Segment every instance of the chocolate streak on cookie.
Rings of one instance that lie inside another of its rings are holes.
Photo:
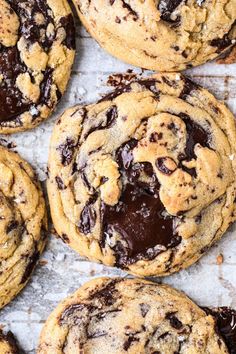
[[[31,110],[34,119],[38,117],[40,113],[36,107],[36,105],[44,104],[50,107],[56,102],[50,102],[51,94],[51,87],[53,83],[53,70],[48,68],[43,74],[44,76],[40,86],[40,96],[35,106],[35,104],[26,99],[16,85],[16,80],[19,75],[27,72],[31,75],[31,71],[20,58],[20,54],[18,50],[17,45],[13,47],[6,47],[0,44],[0,75],[4,76],[1,83],[0,98],[0,124],[4,122],[15,120],[17,125],[22,125],[18,117],[23,113]],[[51,10],[45,0],[40,0],[24,2],[15,0],[8,0],[11,7],[19,17],[20,21],[20,26],[18,36],[25,39],[29,47],[34,43],[39,43],[45,52],[49,51],[55,38],[55,34],[50,37],[41,34],[47,32],[47,28],[49,24],[53,23],[53,19],[51,16]],[[74,48],[74,27],[72,15],[61,19],[60,24],[64,27],[66,34],[64,43],[69,49]],[[34,15],[38,13],[42,14],[44,18],[43,25],[35,24]],[[61,99],[61,93],[57,89],[57,99]],[[31,76],[32,82],[35,79]]]
[[[40,254],[38,250],[36,248],[34,252],[29,258],[28,263],[26,267],[23,275],[21,280],[21,284],[24,284],[29,278],[36,264],[37,263],[40,256]]]
[[[149,78],[151,79],[141,80],[132,80],[132,82],[126,85],[121,85],[123,86],[119,87],[110,93],[106,95],[98,101],[98,103],[110,100],[112,100],[124,93],[133,91],[132,90],[132,84],[136,83],[151,91],[158,99],[159,95],[159,92],[157,88],[156,87],[156,83],[159,82],[155,79]]]
[[[183,155],[179,156],[180,163],[179,166],[185,171],[191,175],[191,176],[196,177],[196,171],[194,168],[190,169],[185,166],[184,167],[183,161],[189,161],[196,157],[194,150],[195,146],[198,142],[202,147],[206,147],[210,148],[209,141],[210,141],[210,137],[208,133],[198,124],[192,120],[191,120],[190,116],[184,113],[179,113],[178,115],[184,122],[186,126],[187,134],[187,138],[185,152]]]
[[[222,337],[228,349],[230,354],[236,354],[236,311],[230,308],[226,307],[221,307],[217,308],[203,308],[204,311],[208,314],[212,315],[216,320],[216,329]]]

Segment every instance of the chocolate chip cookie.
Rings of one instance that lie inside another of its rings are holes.
[[[2,329],[1,331],[0,329],[0,353],[3,354],[23,354],[23,352],[19,349],[18,344],[16,340],[11,332],[3,333]]]
[[[56,230],[63,240],[82,255],[110,266],[120,267],[140,276],[159,275],[166,275],[186,267],[197,261],[212,244],[221,237],[235,217],[236,160],[235,149],[236,134],[234,118],[225,105],[218,101],[207,91],[183,76],[175,73],[155,76],[132,82],[119,88],[93,105],[72,107],[58,121],[54,129],[50,149],[48,190],[52,217]]]
[[[0,146],[0,309],[11,301],[26,284],[39,257],[45,245],[46,215],[45,205],[42,192],[35,175],[30,166],[15,153]]]
[[[72,13],[66,0],[0,0],[0,133],[8,134],[32,128],[36,126],[51,114],[66,88],[75,54],[75,31]]]
[[[216,318],[201,309],[182,293],[168,286],[136,279],[116,279],[100,278],[89,282],[59,305],[48,318],[41,334],[38,354],[58,354],[63,353],[68,354],[77,353],[90,354],[94,353],[99,354],[107,353],[118,354],[128,353],[151,354],[170,354],[181,353],[204,354],[209,353],[213,354],[234,353],[228,349],[221,334],[230,323],[231,316],[220,326]],[[235,335],[235,329],[231,328],[232,332],[226,332]]]
[[[215,58],[233,45],[236,38],[236,9],[235,0],[148,0],[144,1],[136,0],[73,0],[81,20],[86,28],[99,44],[115,56],[131,64],[144,68],[161,71],[170,71],[181,70],[204,63]]]

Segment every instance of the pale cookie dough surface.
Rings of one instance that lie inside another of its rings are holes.
[[[75,54],[75,31],[73,17],[69,6],[66,0],[25,0],[21,1],[11,0],[0,0],[0,133],[7,134],[32,128],[36,126],[51,114],[66,88],[70,75],[71,67],[73,63]]]
[[[138,0],[73,0],[77,8],[78,13],[84,26],[99,43],[103,47],[116,57],[134,65],[149,69],[161,71],[170,71],[181,70],[204,63],[213,59],[235,43],[236,35],[236,0],[146,0],[142,1]]]
[[[105,353],[118,354],[127,353],[152,354],[156,353],[167,354],[174,354],[178,353],[185,354],[222,354],[228,352],[223,340],[217,333],[215,326],[215,320],[212,316],[208,315],[183,294],[166,285],[161,285],[136,279],[131,280],[118,278],[113,279],[105,278],[99,278],[89,282],[59,305],[48,318],[41,334],[38,354],[72,354],[76,353],[91,354],[101,354]]]
[[[118,89],[95,104],[75,107],[68,110],[60,117],[54,128],[49,157],[49,170],[48,191],[52,217],[55,228],[62,239],[83,256],[110,266],[117,266],[140,276],[157,275],[166,275],[189,266],[198,260],[215,241],[219,239],[235,219],[235,174],[236,168],[234,159],[236,135],[234,118],[230,111],[207,91],[179,74],[158,75],[134,82]]]
[[[29,164],[22,160],[19,155],[0,146],[0,309],[11,301],[26,284],[41,253],[44,247],[46,234],[45,233],[47,227],[45,203],[42,192],[35,175]]]
[[[23,351],[19,349],[17,342],[14,337],[12,333],[10,332],[4,333],[1,329],[0,331],[0,353],[3,354],[23,354]]]

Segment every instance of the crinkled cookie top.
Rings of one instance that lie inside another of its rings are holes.
[[[176,71],[201,64],[213,59],[226,50],[235,43],[236,35],[236,5],[235,0],[139,0],[90,0],[73,0],[83,23],[94,38],[113,55],[129,63],[144,68],[162,71]]]
[[[87,106],[77,106],[66,111],[56,124],[52,137],[49,161],[49,176],[48,189],[52,215],[55,228],[64,241],[83,255],[108,265],[120,267],[140,275],[164,275],[188,266],[197,260],[213,242],[220,238],[235,217],[235,145],[236,137],[234,117],[226,107],[215,99],[210,93],[179,74],[166,74],[135,81],[118,89],[95,104]]]
[[[45,244],[45,233],[47,226],[45,204],[41,188],[31,167],[15,153],[8,150],[0,146],[0,309],[12,300],[26,284],[43,249]]]
[[[208,353],[221,354],[229,353],[223,340],[217,331],[215,318],[208,315],[183,294],[165,285],[161,285],[136,279],[112,279],[100,278],[87,283],[74,294],[59,305],[49,317],[41,334],[38,354],[70,354],[74,353],[93,354],[102,354],[106,353],[119,354],[150,354],[159,353],[174,354],[178,353],[185,354],[204,354]]]

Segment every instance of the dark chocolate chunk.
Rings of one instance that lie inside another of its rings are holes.
[[[145,318],[150,309],[150,305],[145,303],[141,303],[140,306],[141,314],[143,318]]]
[[[170,323],[170,325],[174,328],[178,330],[182,328],[183,326],[182,322],[177,318],[175,314],[176,314],[175,312],[171,312],[166,315],[166,319],[168,319]]]
[[[127,9],[129,13],[133,16],[134,20],[137,20],[138,19],[138,15],[137,12],[132,9],[131,5],[128,4],[125,0],[121,0],[122,2],[122,4],[123,8]]]
[[[22,94],[15,84],[15,81],[18,75],[27,71],[27,69],[20,59],[19,53],[16,47],[12,47],[10,48],[6,48],[0,49],[0,74],[2,74],[4,79],[1,84],[0,97],[0,123],[3,122],[9,121],[14,119],[22,113],[30,108],[30,103],[23,98]]]
[[[23,275],[21,280],[21,284],[25,283],[29,278],[38,260],[40,256],[40,254],[38,250],[36,249],[32,255],[30,257],[26,267]]]
[[[187,96],[191,94],[193,91],[198,89],[199,87],[198,85],[189,79],[185,77],[184,80],[184,85],[179,97],[184,100],[185,100]]]
[[[56,176],[55,179],[59,190],[63,190],[66,189],[66,188],[62,179],[58,176]]]
[[[220,307],[218,308],[203,308],[206,312],[207,314],[211,314],[216,320],[216,328],[219,333],[222,337],[228,349],[230,354],[236,354],[236,311],[233,309],[226,307]]]
[[[175,171],[177,167],[173,170],[169,169],[166,165],[166,162],[171,159],[168,157],[161,157],[156,160],[156,165],[159,171],[164,174],[166,175],[170,175]],[[175,164],[174,160],[173,161]]]
[[[217,52],[221,53],[220,52],[225,49],[231,45],[232,45],[232,41],[231,40],[228,36],[228,34],[226,34],[221,38],[216,38],[212,40],[211,39],[210,45],[211,43],[211,46],[219,48],[217,50]]]
[[[60,146],[56,149],[61,152],[61,161],[64,166],[68,166],[71,163],[74,151],[75,146],[76,148],[77,143],[73,140],[75,139],[67,138],[65,142],[59,145]]]
[[[93,206],[97,199],[97,196],[95,195],[93,196],[92,196],[86,204],[82,211],[80,218],[79,225],[78,224],[79,229],[82,233],[86,235],[91,232],[96,223],[97,216],[96,211]]]
[[[19,223],[17,221],[13,220],[13,221],[9,223],[6,229],[6,233],[8,234],[9,233],[13,230],[17,228],[19,225]]]
[[[181,18],[177,17],[176,19],[172,19],[171,16],[172,14],[180,4],[186,2],[183,0],[160,0],[158,6],[158,10],[159,10],[161,14],[161,18],[165,21],[170,22],[179,22]]]
[[[128,338],[125,342],[123,346],[123,348],[125,351],[129,351],[128,350],[132,344],[133,342],[138,341],[139,341],[139,338],[135,337],[133,334],[130,334]]]
[[[103,228],[103,237],[104,239],[115,231],[119,234],[122,240],[126,242],[126,248],[122,244],[117,243],[116,253],[118,266],[124,266],[135,261],[137,259],[153,257],[157,254],[153,249],[157,245],[168,247],[173,247],[181,242],[181,238],[175,235],[172,216],[168,215],[159,197],[159,183],[150,163],[134,164],[133,161],[132,150],[137,144],[137,140],[133,139],[119,148],[116,154],[118,162],[123,178],[128,180],[125,185],[118,203],[114,206],[110,206],[103,203],[101,210],[101,217]],[[140,177],[145,176],[148,182],[144,182]]]
[[[94,299],[96,298],[100,300],[105,306],[109,306],[113,304],[116,300],[118,295],[118,293],[115,286],[119,281],[123,281],[118,279],[113,279],[105,286],[101,289],[97,291],[96,291],[90,295],[90,299]]]
[[[60,23],[65,30],[66,34],[66,36],[63,43],[67,48],[75,50],[76,48],[75,37],[76,37],[74,20],[72,14],[69,14],[68,16],[61,18]]]
[[[210,148],[210,137],[206,130],[204,130],[199,124],[188,118],[190,118],[188,115],[179,113],[179,115],[184,122],[185,122],[187,133],[187,141],[186,146],[185,153],[188,159],[196,158],[196,156],[194,152],[194,148],[196,144],[200,144],[202,147],[206,147]]]

